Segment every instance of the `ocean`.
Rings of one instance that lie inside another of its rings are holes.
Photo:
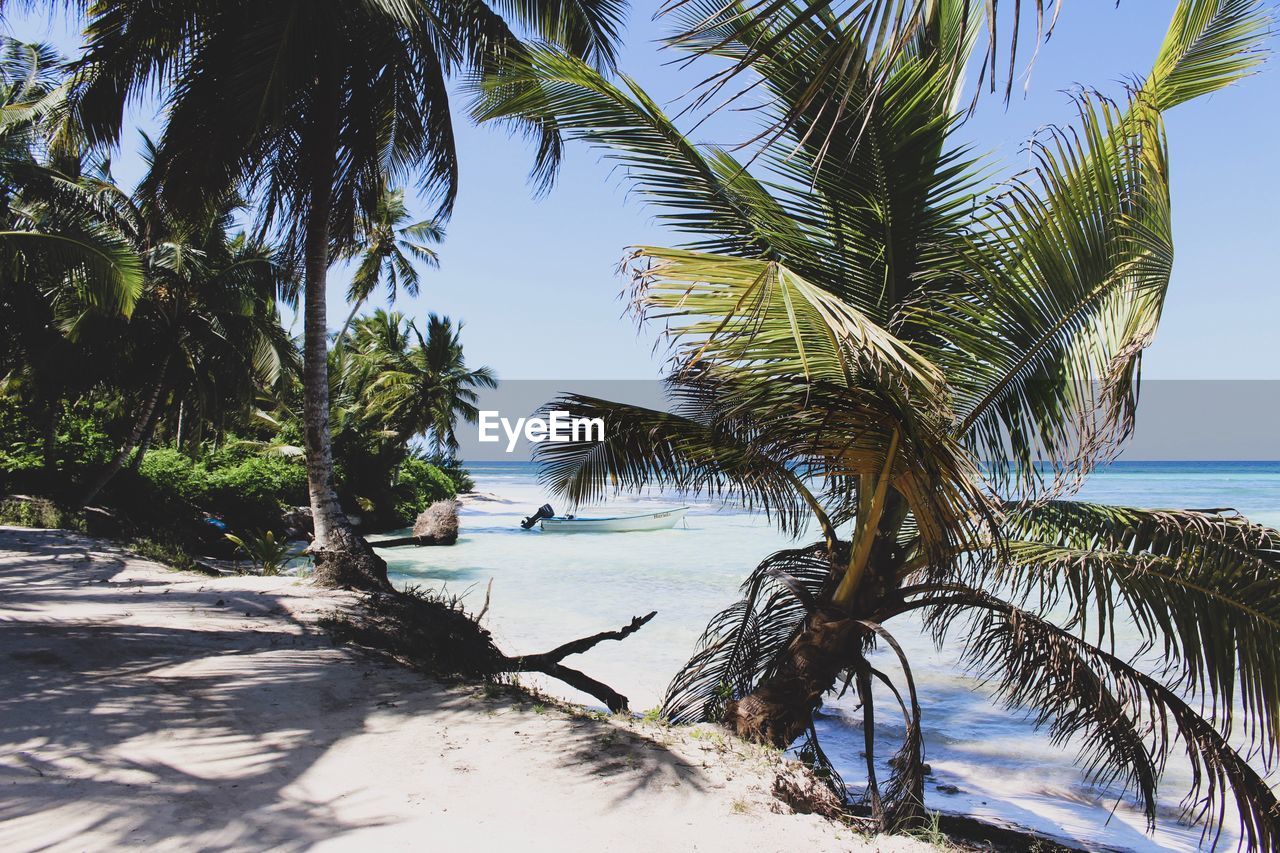
[[[490,609],[485,622],[507,654],[544,652],[564,641],[626,624],[634,616],[657,610],[657,618],[623,643],[607,642],[567,663],[609,684],[630,698],[632,709],[641,712],[658,704],[669,680],[687,658],[710,616],[738,598],[738,586],[763,556],[798,543],[777,531],[764,517],[721,502],[655,494],[621,496],[608,502],[608,512],[691,504],[685,525],[668,531],[607,535],[563,535],[521,530],[517,522],[545,502],[558,502],[542,488],[530,463],[478,463],[470,466],[478,490],[503,500],[473,502],[462,511],[460,542],[454,547],[385,550],[394,583],[446,589],[478,608],[492,580]],[[1187,770],[1172,765],[1164,780],[1157,833],[1147,834],[1144,816],[1116,791],[1087,785],[1072,760],[1073,746],[1056,747],[1022,715],[994,705],[985,688],[962,669],[956,649],[938,650],[916,623],[899,618],[887,624],[910,658],[921,701],[926,756],[934,774],[926,782],[926,806],[1048,832],[1094,850],[1196,850],[1202,829],[1176,822]],[[1120,462],[1092,474],[1078,498],[1146,508],[1231,507],[1264,524],[1280,527],[1280,462]],[[819,728],[824,747],[853,789],[864,780],[860,719],[847,696],[824,706]],[[877,714],[877,758],[888,759],[904,730],[890,699]],[[533,681],[540,689],[589,705],[597,703],[557,681]]]

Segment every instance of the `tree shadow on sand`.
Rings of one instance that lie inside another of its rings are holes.
[[[292,617],[282,595],[226,590],[175,572],[174,584],[112,580],[125,565],[122,555],[84,559],[96,542],[56,531],[0,531],[0,786],[0,848],[25,849],[68,845],[88,831],[105,846],[165,841],[182,847],[302,849],[362,827],[380,826],[400,819],[390,811],[378,815],[377,801],[394,792],[394,778],[367,793],[375,804],[355,820],[339,814],[333,801],[310,793],[306,775],[319,759],[347,737],[415,721],[511,709],[511,699],[485,700],[476,689],[451,688],[348,648],[335,648],[322,630]],[[587,780],[607,781],[622,799],[647,785],[702,784],[701,771],[654,740],[589,717],[564,721],[554,760]],[[175,611],[210,616],[189,629]],[[422,743],[423,762],[435,760],[434,743]]]

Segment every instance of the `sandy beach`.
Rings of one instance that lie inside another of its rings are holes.
[[[354,649],[334,647],[316,620],[358,604],[354,595],[322,591],[289,577],[210,577],[175,572],[99,541],[60,531],[0,528],[0,626],[5,659],[0,672],[0,850],[80,850],[140,846],[163,850],[274,849],[420,849],[648,851],[667,850],[928,850],[923,842],[893,838],[866,839],[821,817],[797,814],[769,793],[783,763],[776,754],[726,740],[712,729],[671,729],[637,720],[611,719],[482,687],[444,686]]]

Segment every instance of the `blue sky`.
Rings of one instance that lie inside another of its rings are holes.
[[[535,200],[525,179],[531,159],[526,145],[497,128],[469,126],[462,114],[463,98],[455,100],[462,191],[441,252],[441,269],[424,272],[420,297],[399,299],[396,307],[416,317],[434,311],[465,321],[464,341],[470,363],[491,365],[505,379],[560,378],[636,379],[657,377],[663,360],[649,337],[624,316],[615,266],[628,245],[678,242],[658,225],[594,151],[572,146],[552,194]],[[1145,362],[1145,377],[1175,379],[1280,378],[1280,339],[1273,319],[1280,315],[1280,175],[1275,159],[1280,133],[1280,88],[1275,59],[1258,75],[1217,95],[1180,107],[1168,115],[1176,252],[1173,282],[1160,333]],[[1026,162],[1023,144],[1039,126],[1072,119],[1072,108],[1063,90],[1082,83],[1119,95],[1119,81],[1148,71],[1175,3],[1171,0],[1129,0],[1119,6],[1100,0],[1067,1],[1054,37],[1040,52],[1026,95],[1017,87],[1007,110],[1000,97],[986,96],[962,133],[981,150],[993,152],[1009,175]],[[620,68],[640,81],[660,103],[669,104],[700,78],[697,70],[668,65],[674,55],[653,43],[667,24],[650,20],[652,3],[641,3],[633,10]],[[8,30],[19,38],[52,41],[69,54],[79,45],[74,21],[41,15],[11,15]],[[699,140],[733,144],[755,131],[749,117],[726,114],[700,131]],[[344,316],[345,270],[334,270],[330,287],[330,322],[336,327]],[[137,159],[123,152],[116,171],[123,182],[137,179]],[[155,127],[155,118],[141,111],[138,124]]]

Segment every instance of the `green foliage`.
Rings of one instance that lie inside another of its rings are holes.
[[[139,469],[139,473],[155,498],[167,502],[177,502],[190,507],[198,506],[203,503],[208,493],[209,476],[207,470],[185,453],[171,448],[158,448],[148,453]]]
[[[246,521],[260,525],[266,520],[278,519],[283,508],[306,504],[308,499],[306,468],[299,462],[273,456],[252,456],[228,467],[211,469],[207,479],[208,506],[235,526]]]
[[[396,512],[402,524],[409,524],[433,502],[456,496],[457,491],[452,479],[438,467],[422,459],[412,456],[402,461],[395,474],[395,489],[400,498],[396,505]]]
[[[474,491],[475,484],[468,471],[458,459],[433,459],[432,464],[449,478],[455,489],[455,495]]]
[[[128,547],[139,555],[177,570],[211,572],[202,569],[196,562],[181,539],[169,531],[157,530],[148,535],[131,539],[128,543]]]
[[[0,471],[9,472],[37,468],[41,466],[40,437],[36,428],[14,397],[0,395]]]
[[[174,448],[159,448],[147,454],[134,481],[124,476],[114,493],[136,515],[150,505],[160,505],[162,514],[195,516],[201,511],[220,517],[235,528],[277,526],[284,508],[307,503],[306,470],[299,462],[272,456],[246,456],[239,452],[219,453],[199,461]]]
[[[49,500],[41,498],[25,499],[11,497],[0,501],[0,525],[50,529],[65,529],[81,531],[85,530],[85,520],[81,515],[68,511]]]
[[[237,546],[238,551],[244,553],[263,576],[277,576],[286,566],[290,558],[289,548],[286,542],[277,540],[273,532],[268,530],[260,533],[247,532],[241,535],[226,534],[226,539]]]

